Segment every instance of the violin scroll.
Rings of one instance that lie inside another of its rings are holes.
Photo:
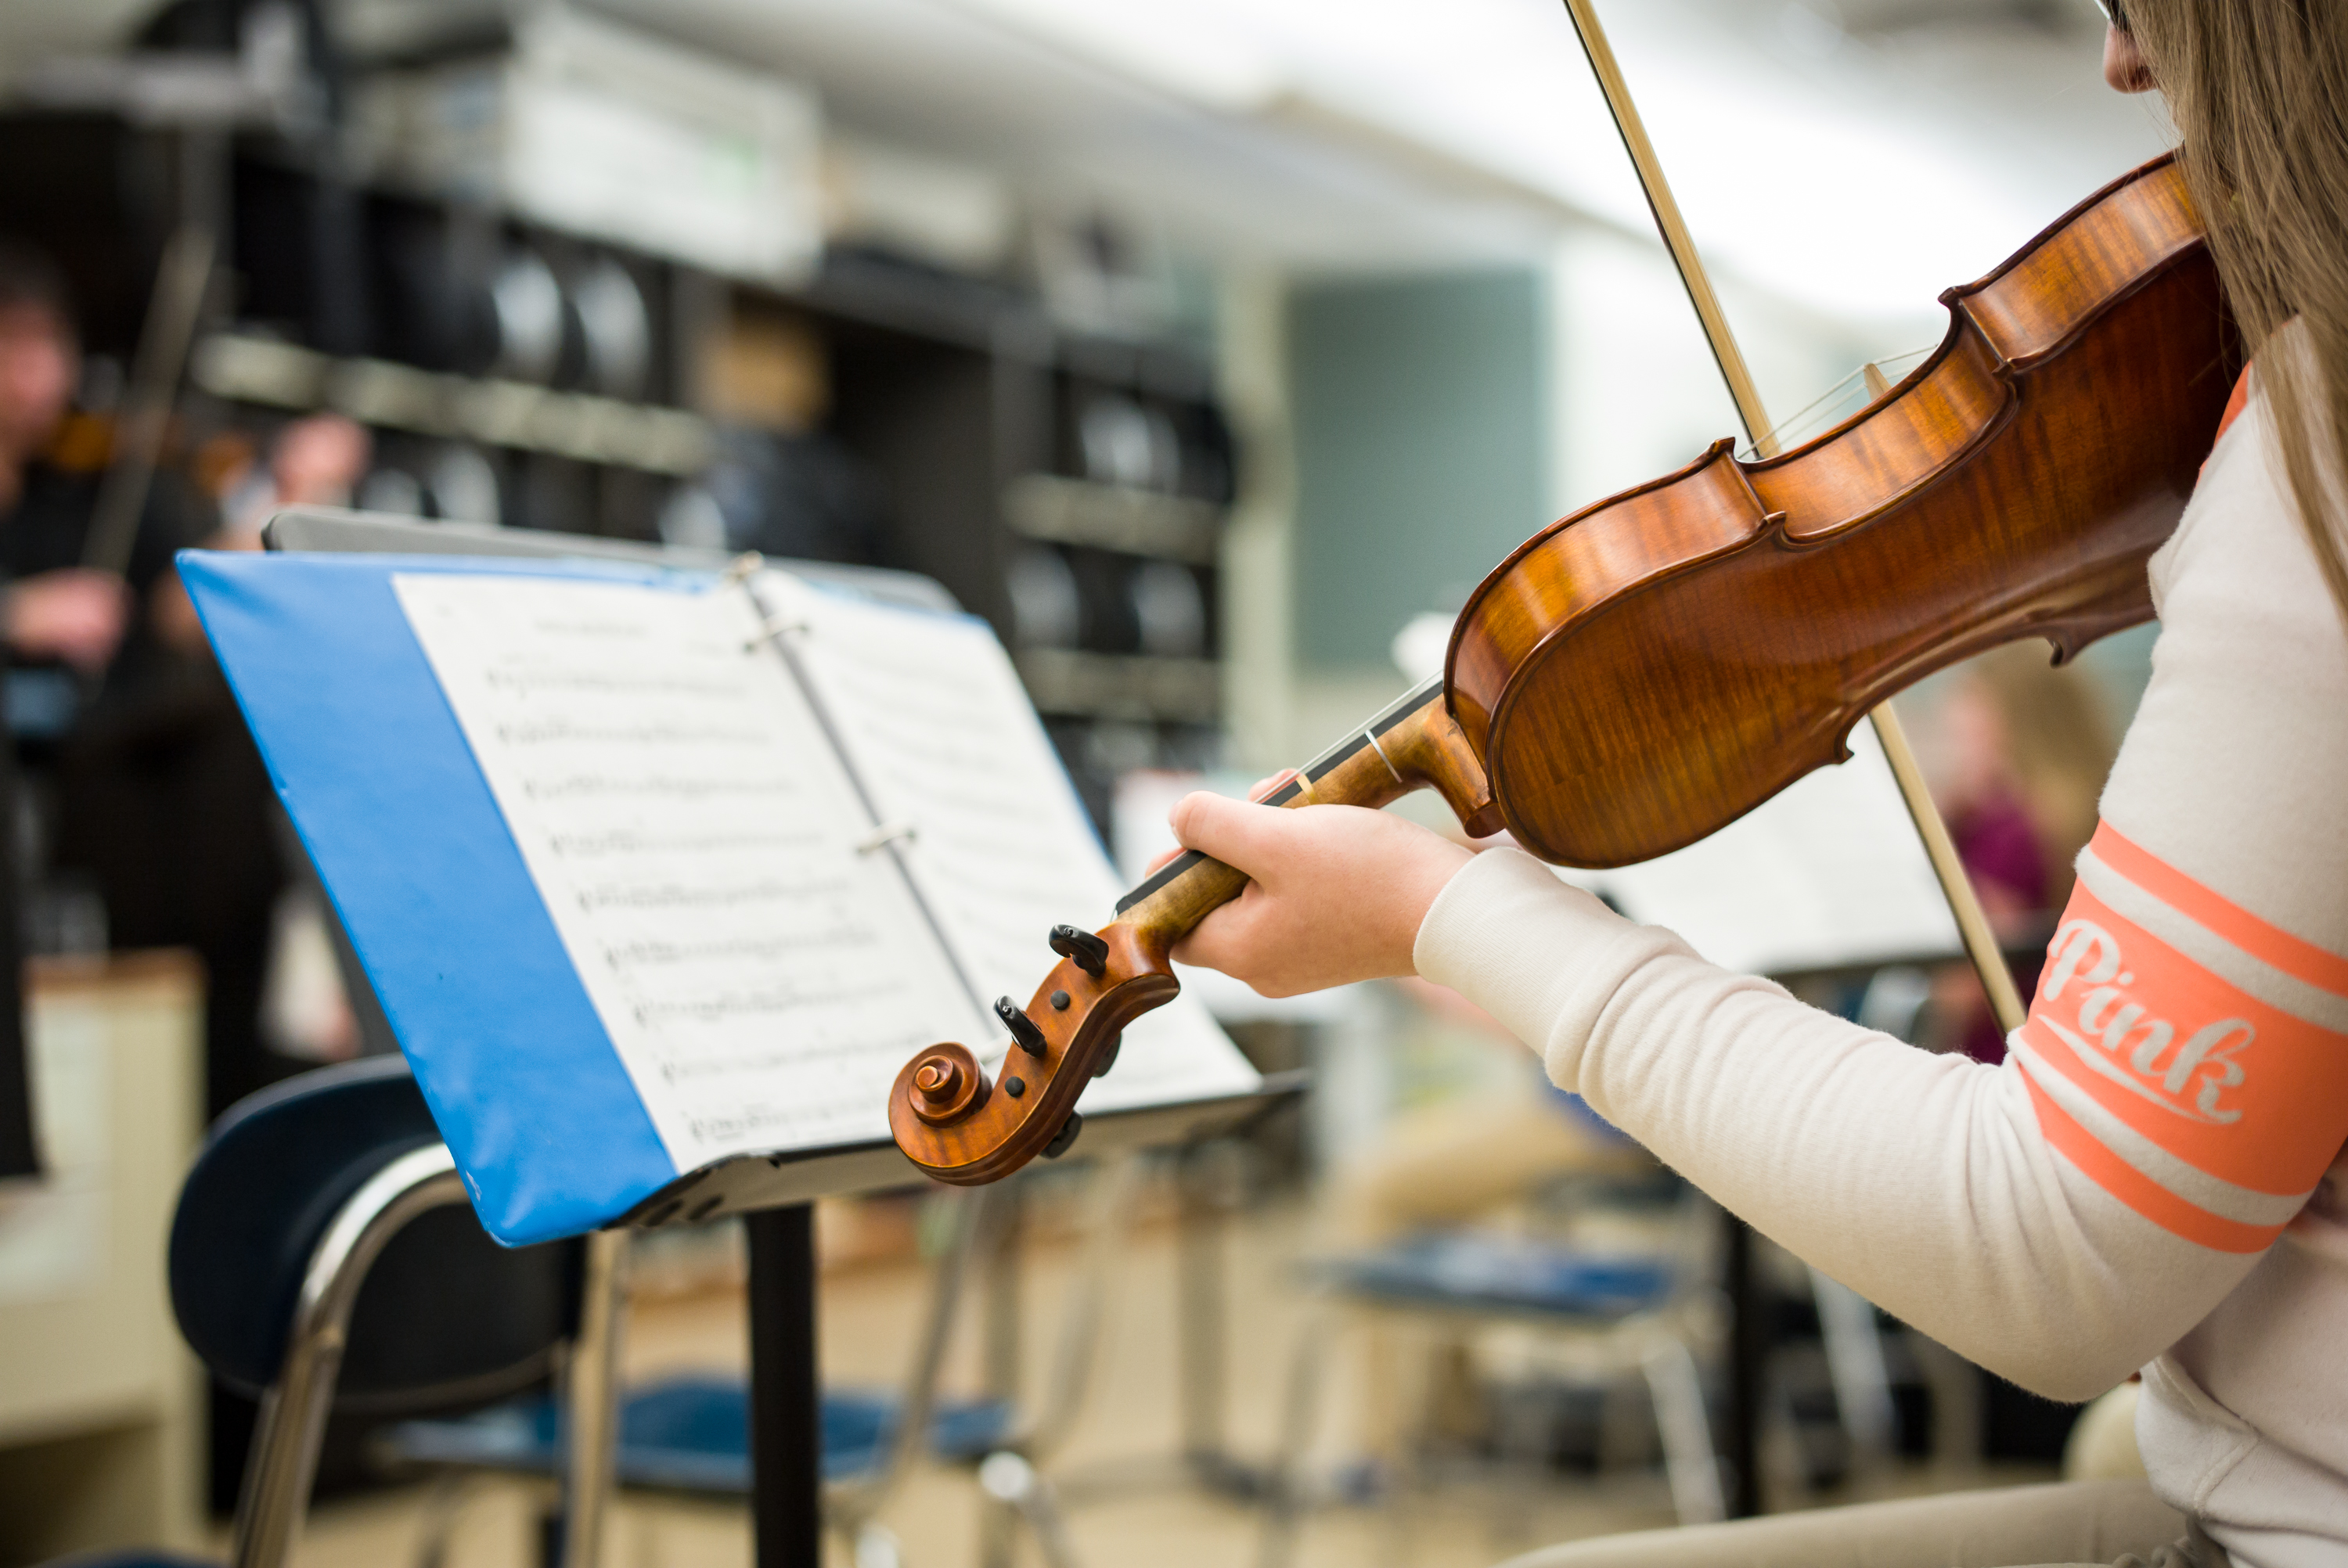
[[[1244,874],[1192,850],[1175,856],[1118,903],[1117,921],[1094,934],[1066,924],[1054,927],[1046,941],[1061,958],[1024,1009],[1004,997],[994,1009],[1014,1041],[997,1081],[990,1082],[973,1052],[960,1044],[937,1044],[920,1052],[898,1074],[888,1106],[891,1132],[901,1148],[924,1173],[944,1183],[978,1185],[1008,1175],[1038,1153],[1050,1158],[1065,1151],[1079,1125],[1074,1104],[1085,1084],[1114,1064],[1125,1027],[1179,992],[1169,957],[1171,948],[1217,907],[1245,890]],[[1449,712],[1441,682],[1430,680],[1396,701],[1262,800],[1282,809],[1328,803],[1377,807],[1416,789],[1437,791],[1473,835],[1496,832],[1502,820],[1480,764]]]
[[[1163,936],[1122,919],[1094,934],[1062,926],[1052,932],[1051,946],[1064,955],[1023,1010],[1004,998],[995,1005],[1017,1047],[1006,1055],[1000,1076],[992,1082],[970,1049],[952,1041],[925,1048],[901,1069],[890,1093],[889,1120],[896,1143],[927,1175],[953,1184],[980,1184],[1006,1175],[1036,1155],[1063,1153],[1076,1132],[1076,1102],[1085,1086],[1113,1061],[1127,1025],[1179,993]]]

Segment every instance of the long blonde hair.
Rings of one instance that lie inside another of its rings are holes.
[[[2207,226],[2213,255],[2270,406],[2280,455],[2307,537],[2343,618],[2348,618],[2348,538],[2327,504],[2324,474],[2348,481],[2348,6],[2338,0],[2127,0],[2127,15],[2181,136],[2180,162]],[[2302,330],[2308,353],[2259,354],[2280,328],[2296,319]]]

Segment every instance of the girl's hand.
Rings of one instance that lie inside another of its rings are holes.
[[[1240,898],[1217,909],[1172,951],[1178,960],[1231,973],[1267,997],[1288,996],[1362,979],[1413,974],[1415,938],[1426,913],[1443,886],[1472,856],[1471,851],[1406,819],[1384,812],[1335,804],[1279,809],[1198,792],[1179,802],[1169,818],[1179,842],[1246,873],[1252,879]]]

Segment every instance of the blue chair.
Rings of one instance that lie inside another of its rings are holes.
[[[613,1482],[621,1489],[716,1497],[747,1497],[750,1487],[747,1389],[738,1378],[681,1376],[625,1394],[620,1407]],[[541,1398],[500,1405],[464,1419],[405,1421],[384,1434],[381,1452],[394,1463],[538,1475],[557,1474],[562,1455],[558,1407],[551,1399]],[[870,1390],[827,1391],[820,1406],[823,1479],[829,1489],[866,1480],[889,1464],[904,1399]],[[972,1461],[998,1447],[1009,1433],[1010,1407],[999,1399],[945,1404],[936,1413],[929,1440],[936,1452],[950,1460]]]
[[[213,1126],[183,1187],[170,1245],[169,1275],[175,1316],[190,1345],[221,1381],[262,1401],[231,1552],[233,1568],[281,1568],[301,1527],[328,1414],[337,1409],[386,1417],[472,1409],[473,1416],[400,1421],[384,1433],[378,1451],[397,1462],[560,1476],[563,1490],[562,1568],[592,1565],[612,1486],[742,1495],[748,1491],[747,1390],[738,1379],[676,1378],[619,1399],[613,1378],[626,1235],[610,1230],[577,1241],[507,1250],[487,1237],[403,1059],[385,1055],[304,1073],[239,1102]],[[931,1412],[983,1198],[973,1194],[958,1199],[956,1239],[938,1276],[923,1342],[902,1395],[835,1391],[823,1399],[827,1519],[867,1562],[890,1542],[872,1519],[923,1436],[946,1458],[973,1462],[1009,1440],[1013,1412],[1000,1402],[963,1403]],[[565,1369],[561,1402],[541,1391],[559,1361]]]
[[[1012,1439],[1013,1407],[994,1399],[936,1406],[935,1393],[973,1251],[982,1231],[987,1196],[981,1191],[948,1194],[953,1208],[947,1249],[933,1277],[927,1323],[901,1392],[832,1389],[822,1395],[820,1411],[825,1522],[860,1566],[892,1563],[896,1542],[876,1517],[923,1443],[950,1461],[973,1463]],[[747,1386],[737,1377],[676,1377],[618,1399],[612,1422],[606,1483],[623,1490],[708,1497],[747,1497],[751,1483]],[[388,1466],[467,1473],[555,1474],[571,1460],[555,1401],[542,1398],[509,1402],[459,1419],[405,1421],[381,1434],[376,1456]],[[454,1519],[455,1497],[427,1523],[423,1558],[432,1561]]]
[[[1489,1231],[1458,1230],[1421,1235],[1374,1250],[1317,1260],[1306,1271],[1323,1308],[1309,1316],[1292,1364],[1282,1431],[1271,1480],[1261,1562],[1269,1568],[1292,1561],[1306,1503],[1300,1463],[1310,1443],[1323,1361],[1334,1336],[1333,1312],[1376,1313],[1472,1327],[1502,1323],[1523,1325],[1573,1346],[1576,1361],[1601,1368],[1608,1378],[1640,1377],[1653,1402],[1674,1508],[1684,1524],[1724,1518],[1725,1500],[1698,1367],[1689,1344],[1697,1332],[1709,1213],[1687,1188],[1673,1207],[1668,1245],[1658,1253],[1599,1253],[1546,1239]]]

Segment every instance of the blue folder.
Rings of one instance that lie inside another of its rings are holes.
[[[701,592],[710,576],[613,564],[465,557],[266,555],[185,551],[179,569],[287,809],[396,1034],[488,1232],[513,1245],[578,1234],[615,1220],[682,1174],[669,1159],[571,962],[490,791],[392,589],[393,575],[447,572],[587,579]]]

